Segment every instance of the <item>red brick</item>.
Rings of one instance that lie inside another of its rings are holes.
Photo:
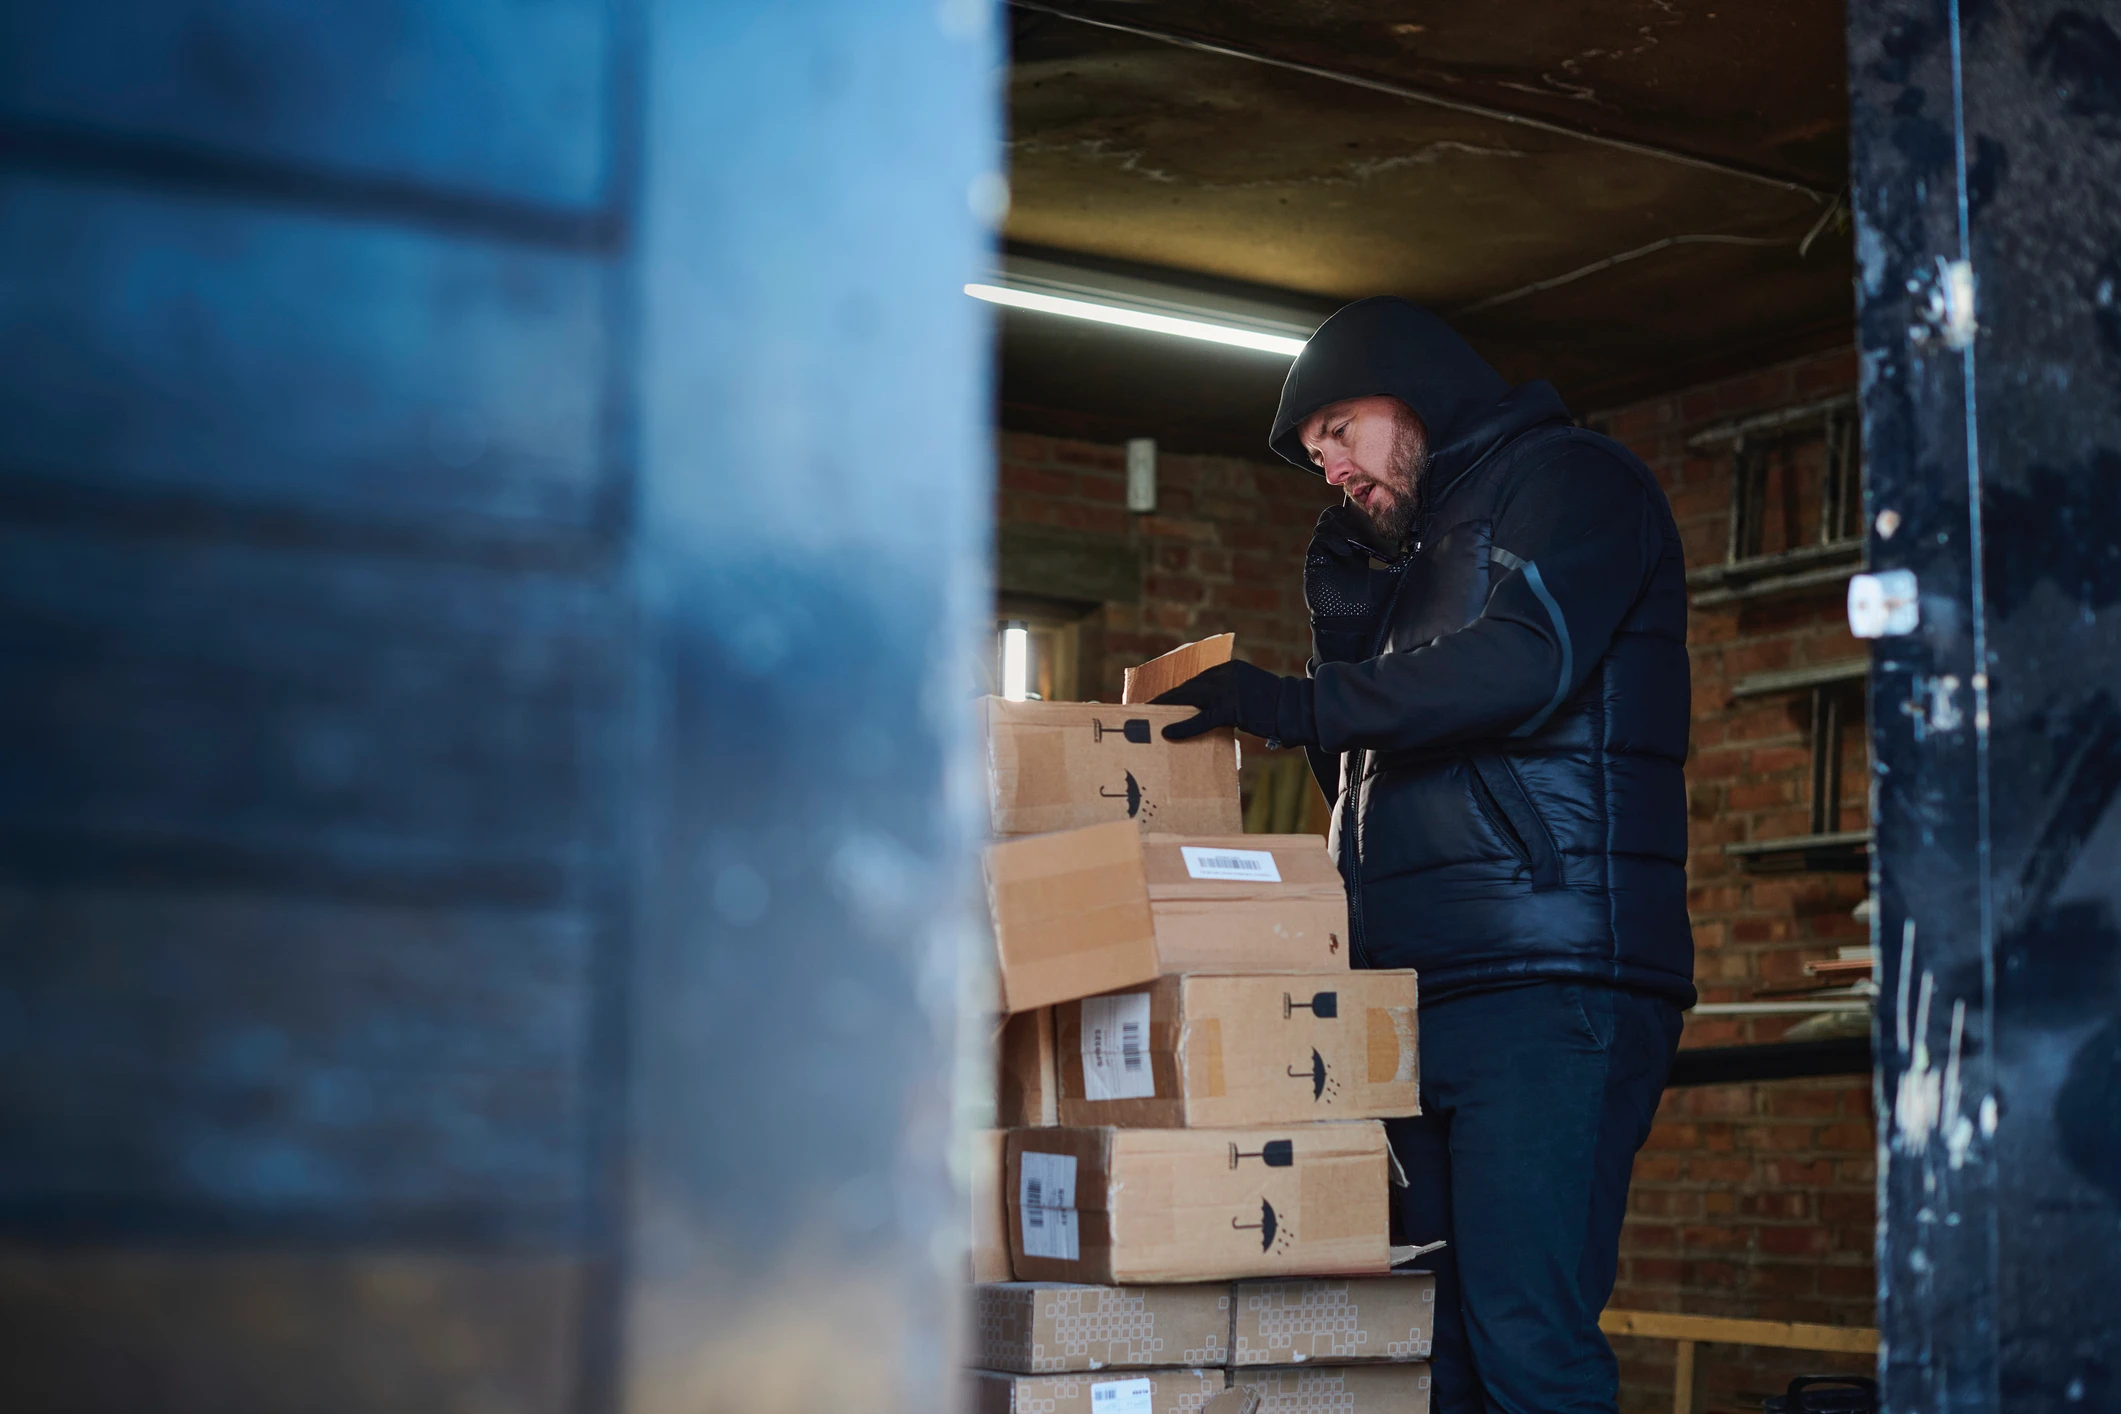
[[[1062,503],[1055,506],[1050,523],[1074,529],[1123,539],[1129,523],[1129,514],[1123,510],[1073,503]]]
[[[1040,495],[1064,497],[1074,493],[1076,478],[1069,472],[1006,461],[1001,468],[1001,485],[1008,490]]]
[[[1839,1114],[1843,1092],[1836,1090],[1804,1088],[1789,1084],[1766,1087],[1768,1113],[1783,1118],[1821,1118]]]
[[[1808,770],[1811,759],[1809,748],[1796,746],[1755,748],[1747,753],[1747,770],[1754,775]]]
[[[1701,1140],[1698,1128],[1692,1125],[1679,1124],[1675,1125],[1655,1125],[1644,1145],[1645,1149],[1679,1150],[1699,1148]]]
[[[1050,459],[1061,463],[1101,469],[1123,473],[1125,468],[1125,454],[1124,449],[1070,441],[1056,441]]]
[[[1746,1181],[1752,1174],[1752,1161],[1748,1158],[1715,1158],[1696,1156],[1687,1163],[1687,1175],[1694,1181],[1717,1184],[1737,1184]]]
[[[1821,1128],[1817,1132],[1817,1147],[1826,1151],[1873,1152],[1876,1142],[1874,1127],[1869,1124],[1840,1124]]]
[[[1283,591],[1279,588],[1233,582],[1216,586],[1211,600],[1217,608],[1243,609],[1266,613],[1275,613],[1284,607]]]
[[[1786,781],[1764,781],[1731,786],[1727,799],[1728,808],[1735,811],[1758,810],[1786,803],[1795,796],[1793,784]]]
[[[1138,522],[1143,534],[1151,538],[1183,540],[1198,543],[1214,544],[1217,538],[1215,528],[1204,522],[1161,515],[1143,515]]]
[[[1863,1300],[1867,1305],[1876,1299],[1876,1276],[1873,1266],[1866,1264],[1861,1266],[1835,1266],[1823,1267],[1820,1272],[1820,1290],[1826,1295]]]
[[[1743,1230],[1724,1226],[1699,1225],[1680,1229],[1680,1239],[1690,1251],[1705,1252],[1741,1251],[1748,1245]]]
[[[1077,478],[1077,494],[1087,499],[1116,504],[1123,503],[1126,498],[1126,486],[1124,478],[1104,475],[1086,471]]]
[[[1028,462],[1042,462],[1052,459],[1052,442],[1046,438],[1023,433],[1005,432],[999,437],[999,450],[1004,458]]]
[[[1856,1222],[1869,1223],[1875,1221],[1875,1198],[1869,1193],[1826,1192],[1820,1195],[1820,1215],[1823,1220],[1836,1223]]]
[[[1189,604],[1197,604],[1205,598],[1206,587],[1199,579],[1185,575],[1154,573],[1144,577],[1143,592],[1149,599],[1174,601]]]

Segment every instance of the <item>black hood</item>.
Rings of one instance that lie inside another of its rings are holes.
[[[1322,407],[1350,398],[1383,395],[1399,398],[1419,415],[1428,433],[1433,488],[1440,491],[1502,441],[1534,425],[1569,415],[1555,390],[1542,380],[1513,388],[1440,317],[1402,298],[1382,296],[1357,301],[1338,310],[1315,331],[1288,374],[1270,437],[1272,449],[1294,465],[1319,474],[1300,442],[1301,423]]]

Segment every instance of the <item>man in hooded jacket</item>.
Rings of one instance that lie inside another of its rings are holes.
[[[1177,739],[1226,724],[1307,751],[1336,818],[1331,838],[1349,893],[1355,965],[1419,969],[1423,1115],[1387,1125],[1410,1182],[1396,1205],[1397,1241],[1449,1243],[1429,1258],[1439,1278],[1432,1383],[1440,1413],[1614,1411],[1618,1368],[1596,1322],[1611,1292],[1632,1159],[1647,1135],[1694,988],[1685,892],[1686,810],[1682,775],[1690,711],[1683,558],[1666,497],[1641,462],[1614,441],[1575,427],[1550,384],[1510,386],[1439,318],[1403,300],[1376,297],[1345,307],[1318,329],[1290,370],[1269,441],[1279,455],[1342,488],[1348,500],[1322,514],[1303,569],[1315,649],[1307,677],[1282,678],[1240,661],[1217,666],[1158,699],[1201,709],[1165,733]]]

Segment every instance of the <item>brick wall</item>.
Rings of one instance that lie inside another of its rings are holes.
[[[1000,437],[1000,518],[1004,526],[1035,527],[1132,546],[1140,556],[1139,598],[1107,600],[1100,613],[1104,649],[1099,665],[1086,665],[1084,696],[1117,701],[1123,668],[1205,635],[1235,631],[1241,657],[1277,672],[1301,673],[1308,655],[1308,623],[1301,594],[1301,563],[1318,512],[1338,499],[1320,479],[1288,466],[1228,457],[1165,455],[1159,459],[1159,506],[1153,514],[1132,514],[1125,508],[1124,452],[1108,446],[1007,432]]]
[[[1873,1326],[1873,1120],[1867,1082],[1792,1081],[1672,1091],[1637,1164],[1615,1306]],[[1002,523],[1134,547],[1141,561],[1138,599],[1103,604],[1103,654],[1086,695],[1116,699],[1124,666],[1205,634],[1235,630],[1243,656],[1280,672],[1300,671],[1308,647],[1298,565],[1317,511],[1335,498],[1319,480],[1273,464],[1220,457],[1163,457],[1159,512],[1134,516],[1124,509],[1123,456],[1114,447],[1005,433],[999,507]],[[1690,898],[1703,1000],[1748,1001],[1758,989],[1803,983],[1803,963],[1866,937],[1849,912],[1865,892],[1860,875],[1750,875],[1722,854],[1726,842],[1801,834],[1809,827],[1806,698],[1731,699],[1730,686],[1745,674],[1860,656],[1834,592],[1807,599],[1694,612],[1689,626],[1694,685],[1693,753],[1689,763]],[[1853,389],[1852,354],[1806,359],[1590,417],[1587,421],[1635,448],[1666,486],[1693,565],[1720,561],[1725,551],[1730,498],[1730,457],[1686,448],[1688,437],[1717,423]],[[1697,1354],[1702,1410],[1754,1411],[1795,1372],[1868,1368],[1868,1360],[1704,1346]],[[1618,1340],[1626,1410],[1670,1409],[1671,1347],[1666,1342]],[[1799,1017],[1692,1018],[1686,1046],[1777,1040]],[[1843,829],[1861,826],[1864,775],[1860,726],[1851,732]],[[1775,537],[1789,505],[1777,485],[1769,499],[1768,534]]]
[[[1615,1307],[1874,1326],[1874,1141],[1869,1083],[1820,1080],[1670,1091],[1636,1167]],[[1803,834],[1809,827],[1808,699],[1803,695],[1732,700],[1729,689],[1746,674],[1860,657],[1836,591],[1803,600],[1695,611],[1689,619],[1695,717],[1689,766],[1690,890],[1698,983],[1704,1001],[1749,1001],[1757,990],[1803,984],[1802,964],[1868,938],[1849,912],[1866,892],[1861,875],[1746,873],[1722,853],[1725,843]],[[1729,454],[1686,447],[1693,434],[1719,423],[1853,389],[1853,354],[1806,359],[1595,416],[1588,421],[1631,446],[1654,469],[1670,497],[1692,565],[1718,562],[1725,554],[1731,488]],[[1700,1410],[1753,1412],[1795,1372],[1869,1369],[1869,1359],[1703,1346],[1697,1354]],[[1668,1342],[1622,1340],[1624,1410],[1669,1410],[1672,1348]],[[1692,1046],[1776,1040],[1801,1017],[1690,1018],[1684,1044]],[[1860,726],[1850,729],[1841,829],[1861,828],[1866,777]],[[1768,498],[1771,543],[1783,506],[1779,485]],[[1807,497],[1799,518],[1817,514]]]

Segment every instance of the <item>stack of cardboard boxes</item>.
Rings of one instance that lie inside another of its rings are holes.
[[[999,1130],[985,1136],[975,1176],[975,1406],[983,1414],[1181,1414],[1225,1395],[1265,1414],[1329,1408],[1349,1414],[1425,1411],[1433,1282],[1423,1273],[1392,1274],[1388,1206],[1396,1171],[1380,1119],[1417,1113],[1416,977],[1409,971],[1349,971],[1346,903],[1338,873],[1318,837],[1241,834],[1235,737],[1227,730],[1172,744],[1160,731],[1192,710],[1140,704],[1230,652],[1226,635],[1132,670],[1124,705],[986,701],[984,723],[995,841],[985,857],[1005,1018],[997,1028]]]

